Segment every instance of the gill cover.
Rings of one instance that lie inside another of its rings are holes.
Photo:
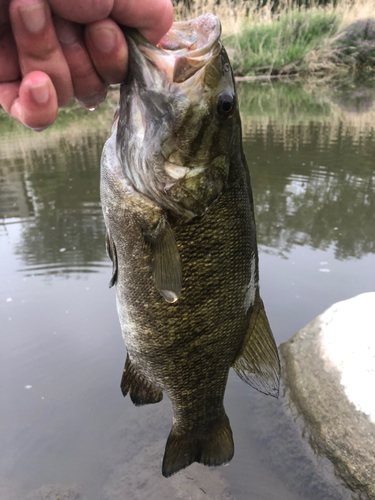
[[[174,24],[171,30],[155,48],[136,30],[125,30],[129,51],[129,74],[121,89],[119,120],[116,143],[117,154],[125,175],[132,183],[135,189],[178,217],[189,219],[202,215],[225,189],[229,170],[229,150],[236,128],[234,117],[238,113],[233,76],[226,53],[219,40],[221,29],[220,21],[210,13],[191,21]]]

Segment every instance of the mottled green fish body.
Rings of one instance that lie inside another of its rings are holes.
[[[220,24],[216,17],[208,14],[188,22],[176,23],[156,48],[135,31],[126,32],[129,49],[129,74],[121,89],[120,106],[114,122],[112,134],[103,151],[101,167],[101,196],[107,232],[107,251],[113,262],[111,285],[116,284],[117,307],[127,355],[121,386],[124,397],[128,392],[135,405],[159,402],[164,390],[171,400],[174,414],[172,428],[166,447],[163,464],[163,475],[167,477],[196,461],[210,466],[230,462],[234,452],[232,433],[223,402],[229,370],[232,366],[241,378],[260,391],[277,397],[279,384],[279,362],[277,350],[259,294],[258,277],[258,257],[250,178],[242,149],[241,128],[233,75],[226,53],[219,40]]]

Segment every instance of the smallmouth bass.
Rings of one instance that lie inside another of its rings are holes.
[[[230,367],[246,382],[263,393],[278,397],[280,365],[276,346],[259,293],[257,241],[250,178],[242,147],[241,126],[232,70],[226,53],[220,41],[221,25],[215,16],[207,14],[191,21],[176,23],[156,47],[147,42],[136,30],[125,30],[129,51],[129,73],[121,87],[119,108],[115,116],[111,135],[104,147],[101,164],[101,197],[106,229],[107,252],[114,264],[110,286],[116,285],[117,308],[127,354],[121,385],[123,396],[129,394],[135,405],[158,403],[167,392],[173,406],[173,425],[165,449],[162,472],[166,478],[196,461],[211,466],[230,462],[234,452],[232,431],[222,403]]]

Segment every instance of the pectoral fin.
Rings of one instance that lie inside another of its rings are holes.
[[[271,330],[268,321],[262,300],[259,297],[254,306],[254,310],[250,319],[250,325],[242,348],[233,365],[234,369],[240,378],[262,393],[276,397],[278,397],[279,391],[280,365],[278,353],[275,341]]]
[[[182,287],[182,271],[180,257],[176,242],[170,224],[164,215],[160,220],[156,228],[152,231],[144,232],[145,242],[151,248],[152,260],[152,272],[156,288],[167,302],[173,303],[177,301],[180,296]]]
[[[111,259],[113,265],[112,270],[112,275],[111,279],[109,283],[109,288],[110,288],[116,283],[117,277],[118,268],[117,261],[117,257],[116,248],[113,240],[110,234],[108,229],[106,229],[106,249],[108,257]]]

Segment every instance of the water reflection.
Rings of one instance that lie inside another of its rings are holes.
[[[340,87],[332,98],[332,101],[337,104],[340,108],[349,113],[360,114],[365,114],[373,108],[375,101],[374,82],[370,81],[364,82],[357,82],[349,84],[345,84]]]
[[[296,245],[308,245],[314,248],[326,249],[333,245],[336,259],[358,258],[375,250],[373,228],[375,216],[375,191],[374,184],[375,132],[373,126],[360,130],[351,122],[346,122],[334,115],[332,108],[303,91],[299,86],[275,86],[265,88],[258,85],[243,85],[240,89],[244,123],[245,149],[251,172],[256,210],[259,243],[287,253]],[[108,132],[104,128],[71,141],[71,137],[61,137],[53,147],[30,148],[14,157],[2,158],[0,174],[0,219],[25,219],[15,251],[29,269],[49,273],[79,269],[90,271],[106,259],[103,244],[104,227],[99,200],[99,157]],[[277,116],[287,108],[288,120],[264,120],[272,108]],[[375,94],[367,87],[362,92],[371,100]],[[340,97],[335,94],[334,102],[350,91],[344,88]],[[317,121],[317,117],[330,117],[330,121]]]
[[[27,272],[39,272],[43,274],[93,271],[103,261],[107,263],[103,244],[104,226],[99,199],[99,159],[106,136],[104,131],[98,134],[83,135],[77,143],[71,144],[67,138],[62,138],[57,146],[38,149],[29,148],[26,158],[2,159],[0,190],[0,217],[8,223],[12,220],[22,219],[19,240],[15,246],[15,254],[20,257]]]
[[[262,244],[288,253],[294,245],[306,245],[323,250],[333,245],[336,259],[360,258],[364,255],[375,251],[373,232],[375,217],[375,175],[374,171],[375,145],[375,133],[372,129],[356,138],[349,128],[340,123],[333,125],[315,122],[286,125],[272,122],[265,125],[256,123],[247,129],[245,152],[250,164],[257,218],[258,240]]]
[[[255,393],[231,372],[225,404],[234,430],[236,453],[229,467],[211,471],[196,464],[168,481],[160,476],[160,463],[173,416],[167,399],[149,408],[134,408],[129,398],[122,399],[119,386],[125,355],[112,292],[107,290],[111,270],[104,249],[104,228],[99,201],[99,162],[102,146],[107,137],[113,109],[106,116],[91,112],[86,119],[68,112],[50,133],[31,134],[0,115],[0,256],[2,277],[0,291],[0,499],[31,500],[60,497],[105,500],[157,498],[208,498],[320,500],[327,491],[330,498],[347,498],[325,465],[317,461],[297,434],[292,415],[286,421],[280,402]],[[332,303],[373,288],[374,261],[374,201],[375,114],[370,106],[366,113],[348,113],[340,101],[350,102],[347,94],[293,85],[245,85],[240,87],[246,153],[252,178],[260,253],[261,289],[277,342],[284,341]],[[356,96],[356,109],[365,109]]]

